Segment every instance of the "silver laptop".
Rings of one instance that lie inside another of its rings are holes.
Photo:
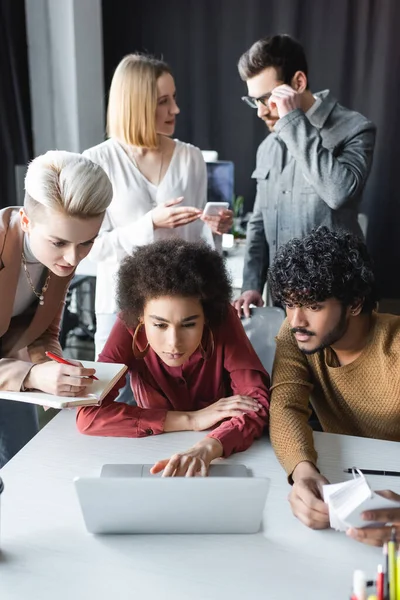
[[[157,474],[151,474],[150,469],[155,465],[151,464],[104,464],[100,474],[101,477],[151,477],[153,478],[162,476],[162,471]],[[244,464],[217,464],[219,463],[210,465],[209,473],[208,477],[246,477],[250,475],[250,472]]]
[[[152,465],[104,465],[100,477],[79,477],[74,480],[86,528],[91,533],[100,534],[116,534],[143,533],[164,534],[200,533],[209,534],[244,533],[256,533],[260,528],[269,485],[269,479],[250,477],[244,465],[211,465],[209,477],[179,478],[165,478],[150,475],[149,470]]]

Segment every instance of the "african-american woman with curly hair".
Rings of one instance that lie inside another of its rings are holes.
[[[203,242],[191,243],[175,238],[140,247],[121,264],[117,282],[117,298],[120,311],[119,317],[100,356],[99,361],[127,364],[137,407],[114,401],[124,378],[98,407],[80,407],[77,416],[78,429],[85,434],[103,436],[142,437],[176,431],[211,431],[189,450],[175,453],[171,458],[159,461],[152,467],[152,473],[163,471],[163,476],[182,476],[207,475],[211,461],[248,448],[256,438],[260,437],[268,421],[269,401],[269,378],[248,339],[239,318],[230,303],[232,292],[230,281],[222,257]]]

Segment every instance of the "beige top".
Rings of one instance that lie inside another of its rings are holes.
[[[0,372],[0,398],[1,390],[14,391],[21,391],[24,379],[33,365],[46,360],[45,350],[58,354],[62,352],[59,342],[60,325],[66,293],[73,274],[66,277],[51,276],[46,294],[44,305],[32,304],[29,309],[18,315],[12,317],[21,269],[21,253],[23,249],[24,237],[20,224],[19,207],[8,207],[0,210]]]
[[[310,401],[325,432],[400,441],[400,316],[373,313],[371,330],[368,342],[360,356],[350,364],[341,367],[334,352],[329,348],[311,355],[301,353],[286,319],[277,337],[277,348],[272,378],[272,389],[270,413],[270,431],[272,444],[279,460],[289,476],[300,461],[317,462],[317,454],[314,448],[312,430],[308,424],[310,411],[308,407]]]

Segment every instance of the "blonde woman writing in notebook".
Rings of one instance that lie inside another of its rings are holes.
[[[201,217],[207,198],[207,180],[206,167],[200,151],[197,147],[171,138],[175,129],[176,119],[180,111],[177,105],[175,83],[169,67],[166,63],[146,55],[130,54],[122,60],[115,71],[110,90],[107,119],[108,140],[88,150],[84,154],[102,166],[110,178],[114,193],[113,201],[104,221],[101,233],[89,257],[98,263],[96,293],[96,312],[97,320],[96,343],[96,355],[101,351],[116,318],[115,289],[115,276],[122,258],[131,253],[133,248],[156,240],[177,237],[190,241],[205,239],[213,246],[213,232],[220,234],[229,230],[232,224],[232,211],[225,210],[215,217]]]
[[[74,153],[53,151],[38,157],[30,163],[25,180],[24,208],[10,207],[0,210],[0,468],[37,432],[38,425],[35,405],[1,399],[1,390],[18,391],[32,388],[53,394],[69,396],[81,395],[93,381],[85,377],[94,373],[93,369],[85,369],[80,366],[66,366],[47,360],[45,350],[60,354],[59,328],[66,292],[77,265],[88,253],[99,231],[103,217],[112,197],[112,189],[108,177],[100,167],[88,159]]]
[[[230,302],[232,291],[222,257],[205,244],[173,239],[142,247],[124,261],[118,276],[118,301],[121,312],[98,360],[105,362],[116,362],[128,365],[131,384],[138,406],[113,402],[118,393],[118,385],[98,407],[79,408],[76,422],[80,431],[90,435],[130,437],[144,437],[165,432],[190,430],[201,431],[214,429],[190,449],[162,458],[153,466],[152,473],[163,471],[163,476],[183,476],[206,475],[211,460],[247,449],[261,435],[268,420],[269,398],[269,379],[246,335],[240,320]]]

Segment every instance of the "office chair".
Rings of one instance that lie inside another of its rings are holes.
[[[271,375],[275,352],[276,347],[275,338],[285,318],[285,313],[283,308],[267,306],[265,307],[259,307],[251,308],[251,318],[243,318],[242,323],[246,333],[263,365],[267,372]]]
[[[275,338],[286,316],[283,308],[267,306],[265,307],[256,307],[251,309],[251,318],[247,318],[242,320],[245,331],[264,367],[271,377],[272,371],[276,347]],[[311,404],[310,405],[311,413],[308,422],[312,429],[316,431],[323,431],[317,416]]]
[[[67,293],[60,331],[60,344],[63,349],[69,347],[68,338],[75,332],[77,337],[86,340],[86,345],[81,349],[91,352],[92,346],[94,351],[95,313],[94,306],[95,284],[95,277],[84,275],[75,275],[71,282]]]

